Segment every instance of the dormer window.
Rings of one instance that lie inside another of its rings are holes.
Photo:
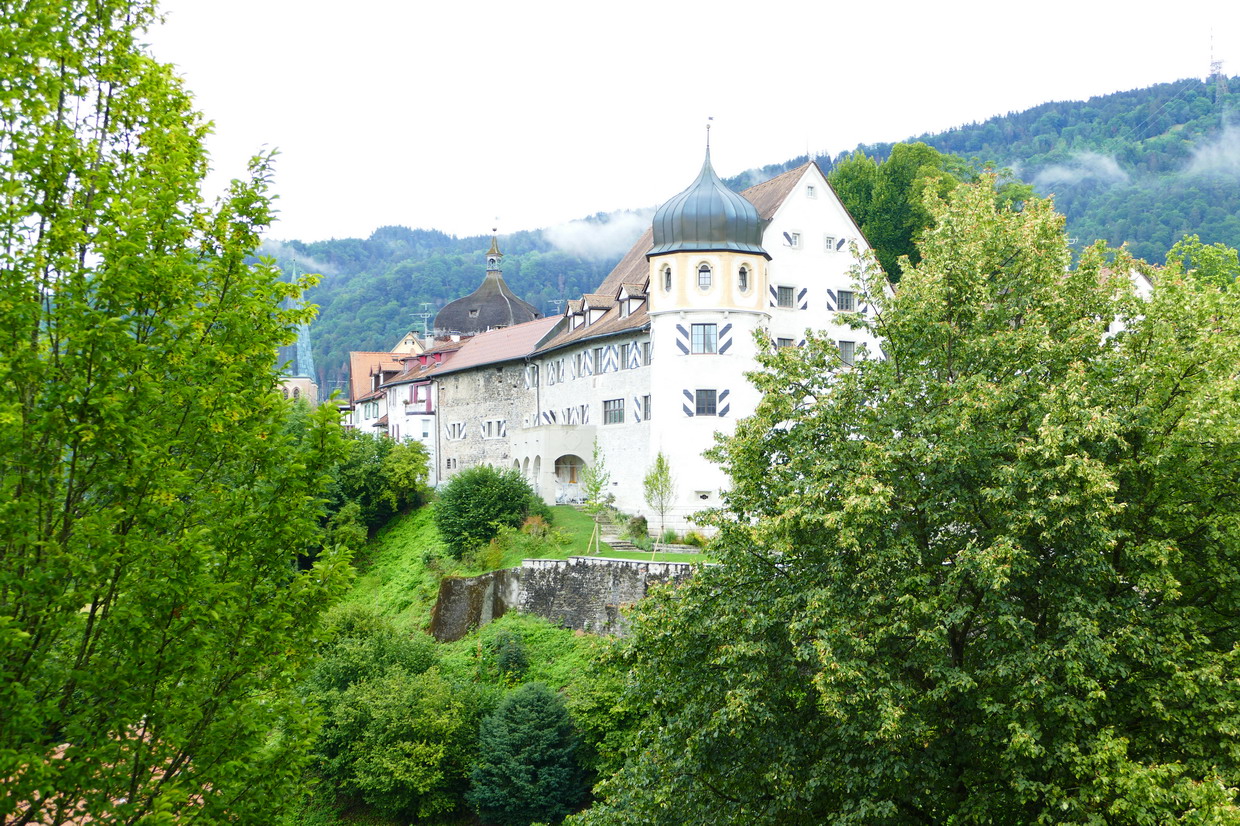
[[[672,288],[672,273],[670,267],[665,267],[663,270],[663,286],[664,290],[670,292]]]
[[[746,266],[742,265],[739,270],[738,275],[738,286],[740,291],[745,292],[749,290],[749,271]]]
[[[708,264],[702,263],[698,269],[698,286],[702,289],[710,289],[712,281],[712,270]]]

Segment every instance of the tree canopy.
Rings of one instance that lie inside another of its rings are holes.
[[[1234,822],[1240,815],[1240,689],[1236,688],[1240,602],[1240,396],[1240,294],[1206,272],[1171,265],[1159,273],[1148,300],[1135,296],[1127,258],[1094,246],[1073,270],[1060,218],[1046,201],[1030,200],[1019,213],[997,206],[993,182],[987,178],[932,203],[933,224],[894,294],[873,266],[859,274],[875,313],[851,318],[883,340],[883,350],[845,369],[830,341],[812,337],[804,348],[770,349],[754,379],[764,394],[757,411],[714,451],[732,477],[712,549],[724,563],[638,608],[629,653],[631,702],[651,709],[622,772],[597,790],[606,798],[574,823],[818,823],[841,824]]]
[[[8,6],[0,43],[0,344],[0,779],[0,822],[60,823],[83,814],[107,822],[266,822],[300,777],[315,716],[290,690],[306,661],[320,613],[347,579],[347,558],[328,547],[312,571],[297,572],[296,557],[318,530],[324,473],[340,454],[339,430],[329,409],[312,418],[301,441],[287,429],[288,405],[276,392],[275,353],[309,314],[279,307],[305,285],[282,284],[274,266],[244,263],[270,219],[269,160],[260,158],[213,209],[201,204],[206,126],[168,67],[156,63],[136,44],[154,13],[150,3],[113,0],[43,0]]]

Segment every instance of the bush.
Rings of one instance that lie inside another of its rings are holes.
[[[629,519],[626,530],[626,536],[634,541],[638,540],[648,538],[649,532],[648,520],[643,516],[639,515]]]
[[[583,802],[586,787],[577,754],[579,741],[568,712],[559,696],[544,684],[536,682],[521,686],[505,697],[495,712],[482,721],[479,737],[479,761],[471,774],[471,786],[467,799],[485,822],[507,826],[529,826],[537,821],[558,822]]]
[[[660,542],[664,544],[678,544],[680,539],[676,532],[671,529],[665,530],[660,538]]]
[[[551,521],[550,509],[537,497],[518,471],[497,469],[484,465],[465,470],[453,477],[442,490],[435,508],[435,521],[445,543],[456,558],[461,558],[466,552],[480,547],[496,536],[501,527],[518,528],[528,515],[538,515],[546,521]]]
[[[498,670],[506,678],[512,680],[519,680],[524,674],[529,664],[523,641],[518,634],[505,630],[497,636],[494,643],[496,650],[496,659]]]
[[[703,548],[708,544],[708,539],[698,531],[688,531],[683,538],[683,544],[694,546],[699,548]]]

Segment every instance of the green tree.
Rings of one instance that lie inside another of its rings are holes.
[[[654,462],[643,480],[643,490],[646,503],[660,515],[660,535],[665,529],[665,516],[675,500],[676,486],[670,464],[663,453],[659,451]]]
[[[602,511],[608,507],[614,499],[614,495],[610,493],[611,476],[600,445],[596,438],[593,444],[591,461],[582,471],[582,489],[586,502],[585,508],[597,521]]]
[[[1103,823],[1236,822],[1240,763],[1240,628],[1240,505],[1233,494],[1240,482],[1240,297],[1206,277],[1168,267],[1147,302],[1134,296],[1126,259],[1092,247],[1073,271],[1060,219],[1046,202],[1030,201],[1020,213],[997,207],[992,183],[953,189],[947,202],[935,205],[920,264],[908,267],[894,295],[874,267],[859,275],[877,312],[864,322],[882,339],[886,358],[861,359],[844,372],[828,339],[767,354],[755,381],[764,395],[756,413],[714,451],[733,478],[713,548],[724,563],[638,611],[629,658],[636,702],[652,709],[623,772],[598,790],[608,799],[584,823]]]
[[[347,581],[347,558],[328,548],[311,571],[297,572],[295,557],[315,535],[322,512],[323,471],[340,457],[339,430],[329,409],[314,415],[300,441],[287,428],[289,408],[276,391],[275,352],[311,314],[279,307],[303,286],[281,283],[273,265],[245,263],[271,219],[267,160],[260,159],[213,209],[203,206],[199,189],[208,164],[201,144],[207,129],[169,67],[156,63],[136,43],[155,14],[149,2],[46,0],[7,5],[0,46],[0,319],[0,709],[0,821],[53,823],[85,813],[102,822],[270,822],[299,779],[316,720],[291,689],[308,660],[321,613]]]
[[[506,696],[497,709],[481,723],[479,738],[479,760],[471,775],[471,786],[467,799],[485,823],[501,826],[527,826],[535,822],[557,823],[580,804],[586,791],[583,774],[577,759],[578,740],[570,717],[560,697],[544,684],[535,682],[523,685]]]
[[[517,470],[496,470],[485,464],[462,471],[452,477],[444,487],[435,506],[435,522],[445,543],[457,558],[491,540],[502,527],[517,528],[530,514],[537,514],[549,521],[551,515],[549,510],[533,491]]]

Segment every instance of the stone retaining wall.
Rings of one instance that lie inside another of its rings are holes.
[[[687,563],[650,562],[592,557],[571,557],[566,560],[524,560],[521,567],[497,571],[471,578],[444,578],[432,616],[430,632],[441,641],[453,641],[513,609],[542,617],[567,628],[599,634],[624,634],[626,629],[620,609],[646,596],[651,585],[684,580],[692,575],[694,566]]]

